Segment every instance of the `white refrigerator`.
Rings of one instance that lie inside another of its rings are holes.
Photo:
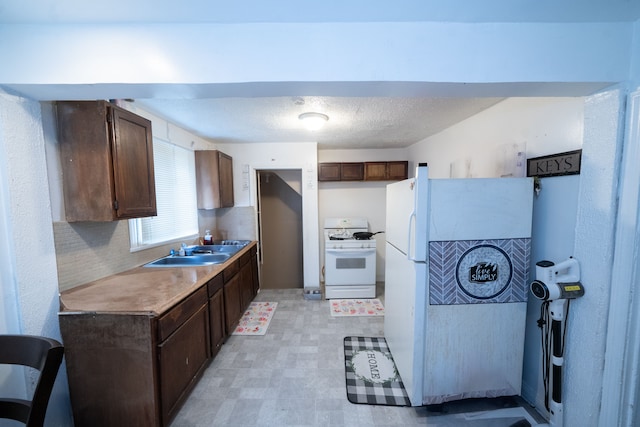
[[[387,185],[385,300],[384,334],[413,407],[469,398],[520,395],[528,287],[533,191],[532,178],[462,179],[428,179],[428,167],[420,165],[414,178]]]

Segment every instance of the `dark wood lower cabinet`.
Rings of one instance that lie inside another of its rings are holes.
[[[236,327],[242,315],[241,303],[240,302],[240,291],[239,282],[240,284],[239,276],[236,274],[227,281],[224,285],[224,291],[225,323],[226,331],[227,335],[231,335]]]
[[[133,314],[121,313],[64,312],[59,315],[60,328],[65,351],[65,359],[75,427],[147,426],[162,426],[158,394],[158,378],[156,370],[155,321],[150,313]]]
[[[258,287],[255,248],[251,248],[220,273],[165,312],[158,316],[148,312],[101,313],[63,310],[59,316],[61,334],[65,348],[65,356],[75,427],[140,426],[159,427],[168,426],[212,359],[235,328],[246,307],[256,295]]]
[[[211,356],[215,357],[224,343],[227,337],[226,328],[226,320],[224,299],[223,278],[221,273],[209,281],[208,285],[209,299],[209,323],[211,347]]]
[[[161,404],[163,425],[168,425],[194,385],[209,359],[210,350],[209,345],[209,318],[208,307],[205,303],[167,339],[158,345],[158,360]]]
[[[241,256],[236,265],[232,270],[237,272],[232,276],[225,275],[224,294],[224,302],[226,317],[226,330],[228,335],[232,334],[245,310],[257,294],[259,287],[257,280],[257,259],[255,255],[255,247]]]
[[[251,258],[251,265],[252,283],[253,293],[254,297],[258,294],[260,286],[259,285],[259,273],[257,259],[257,252],[253,250]]]

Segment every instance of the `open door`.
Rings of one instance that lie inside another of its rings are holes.
[[[303,287],[302,202],[301,188],[302,178],[301,170],[257,170],[258,194],[258,224],[261,266],[260,271],[260,281],[262,289],[290,289]]]

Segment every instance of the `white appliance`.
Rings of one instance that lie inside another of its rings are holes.
[[[364,218],[327,218],[324,225],[325,245],[325,299],[376,298],[376,253],[377,243],[375,239],[356,239],[352,234],[358,232],[368,232],[368,221]]]
[[[532,178],[464,179],[428,179],[428,167],[420,165],[417,169],[415,178],[387,185],[385,301],[384,335],[413,406],[436,404],[458,399],[520,395],[528,286],[533,193]]]

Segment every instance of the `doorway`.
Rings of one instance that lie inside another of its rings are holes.
[[[260,286],[264,289],[282,289],[303,288],[303,282],[302,196],[301,192],[302,180],[302,170],[257,170],[257,184],[258,226],[260,249]]]

